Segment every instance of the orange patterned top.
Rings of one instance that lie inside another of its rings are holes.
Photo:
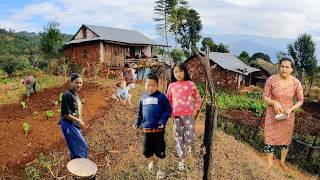
[[[274,118],[276,114],[272,105],[267,106],[264,127],[264,138],[265,144],[272,145],[289,145],[291,142],[293,133],[295,116],[294,112],[292,112],[289,118],[283,121],[278,121]],[[292,85],[284,88],[279,85],[279,75],[273,75],[267,79],[266,83],[264,88],[263,97],[269,97],[273,100],[278,101],[283,109],[285,111],[294,105],[294,99],[296,99],[303,102],[303,89],[301,84],[299,80],[295,78],[291,79],[293,80]]]

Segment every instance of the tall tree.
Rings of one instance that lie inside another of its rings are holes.
[[[47,26],[44,27],[44,32],[43,32],[39,35],[41,36],[40,41],[40,47],[45,56],[46,56],[49,58],[55,58],[60,56],[63,45],[63,39],[64,39],[63,35],[60,31],[59,27],[59,23],[55,21],[50,21]]]
[[[249,55],[246,51],[242,51],[242,52],[238,57],[240,60],[247,64],[249,64],[249,60],[250,56]]]
[[[178,30],[178,42],[182,45],[180,46],[186,50],[186,51],[190,52],[190,50],[196,48],[196,44],[200,39],[201,38],[200,33],[202,28],[202,24],[201,22],[199,13],[195,10],[193,9],[189,9],[188,12],[186,19],[179,27]]]
[[[312,36],[308,34],[304,33],[305,34],[300,35],[294,43],[288,45],[288,51],[289,53],[295,61],[297,73],[298,73],[298,77],[301,81],[303,84],[303,74],[305,73],[308,79],[311,87],[313,82],[313,79],[316,73],[316,67],[317,61],[315,53],[316,49],[316,47],[315,43],[312,39]]]
[[[165,38],[167,48],[167,52],[169,53],[168,42],[168,29],[169,17],[171,10],[172,12],[173,5],[172,0],[156,0],[155,3],[154,12],[158,17],[152,19],[159,24],[156,25],[156,27],[161,36]]]
[[[178,38],[178,28],[183,22],[186,18],[186,14],[188,13],[188,2],[185,0],[170,0],[170,7],[171,9],[169,19],[170,27],[169,31],[174,33],[176,43],[175,44],[175,48],[177,48]]]

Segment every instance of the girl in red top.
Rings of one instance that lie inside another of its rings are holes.
[[[171,78],[171,82],[168,87],[167,96],[169,100],[172,107],[172,116],[174,120],[174,133],[176,144],[176,148],[178,155],[180,159],[179,166],[179,170],[185,170],[185,165],[186,147],[189,146],[189,151],[191,154],[191,146],[195,139],[194,125],[194,121],[195,115],[199,113],[201,104],[201,99],[198,91],[196,85],[192,81],[189,75],[186,65],[183,63],[176,63],[172,69]]]

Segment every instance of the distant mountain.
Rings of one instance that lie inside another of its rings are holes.
[[[262,36],[250,35],[227,34],[223,35],[203,34],[202,33],[202,37],[211,37],[216,44],[220,43],[227,44],[231,53],[237,56],[243,51],[245,51],[252,55],[257,52],[262,52],[268,54],[273,62],[276,62],[277,60],[276,56],[277,52],[282,51],[287,52],[287,46],[289,43],[293,43],[296,39],[276,38],[266,37]],[[316,54],[318,58],[320,58],[320,41],[316,41]],[[174,37],[169,37],[169,43],[174,49],[175,45]],[[161,42],[161,39],[156,39],[155,41]],[[198,43],[199,48],[202,43]],[[319,65],[320,60],[318,62]]]
[[[272,58],[270,59],[275,59],[276,57],[275,58],[276,53],[280,51],[280,49],[276,49],[276,48],[265,45],[260,44],[249,40],[237,40],[239,41],[229,42],[231,43],[226,43],[229,47],[230,52],[235,55],[240,55],[242,51],[245,51],[250,54],[250,56],[257,52],[262,52],[267,54]]]

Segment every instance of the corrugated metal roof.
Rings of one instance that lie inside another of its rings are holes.
[[[79,39],[70,41],[65,43],[65,45],[72,44],[74,44],[82,42],[86,42],[98,40],[103,40],[101,38],[97,37],[93,38],[85,39]]]
[[[229,53],[211,52],[209,54],[210,61],[211,60],[216,63],[224,69],[228,70],[242,74],[247,75],[250,73],[257,71],[261,71],[259,69],[255,68],[252,67],[246,64],[233,55]],[[203,56],[206,53],[202,52],[201,52]]]
[[[73,40],[69,42],[65,43],[68,44],[77,43],[85,41],[96,40],[102,40],[111,41],[129,44],[151,45],[160,46],[165,46],[165,45],[152,41],[152,40],[143,34],[137,31],[124,29],[118,28],[100,26],[92,25],[84,25],[80,27],[82,28],[84,26],[91,30],[92,31],[99,36],[98,38],[94,38],[78,40]]]

